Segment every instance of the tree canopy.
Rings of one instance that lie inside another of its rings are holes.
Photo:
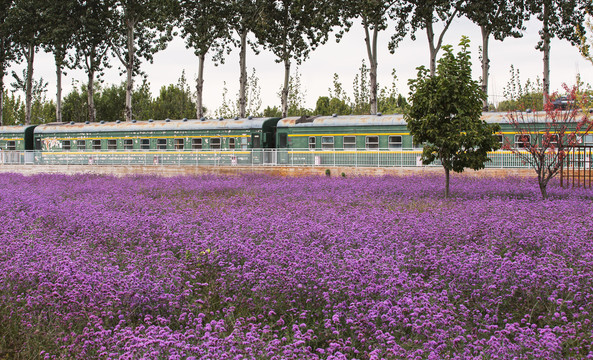
[[[529,19],[529,15],[522,0],[484,0],[469,2],[463,10],[465,16],[479,26],[481,30],[482,40],[482,91],[488,96],[489,62],[489,41],[491,35],[497,40],[502,41],[508,37],[512,37],[516,38],[521,37],[524,30],[524,22]],[[488,100],[486,98],[483,108],[484,112],[488,110]]]
[[[289,85],[291,61],[294,60],[298,65],[309,56],[310,52],[320,45],[326,42],[333,25],[337,24],[337,3],[327,0],[279,0],[267,3],[262,12],[262,20],[256,30],[256,35],[264,47],[270,50],[277,57],[276,61],[283,63],[285,68],[284,85],[281,93],[282,111],[283,116],[287,116],[289,104]]]

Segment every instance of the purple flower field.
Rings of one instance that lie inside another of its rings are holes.
[[[326,177],[290,178],[255,176],[229,177],[128,177],[40,175],[28,176],[1,174],[0,185],[0,359],[454,359],[570,359],[593,358],[593,190],[562,190],[554,183],[548,188],[552,201],[542,201],[535,179],[480,179],[453,175],[450,199],[443,199],[443,177],[330,178]]]

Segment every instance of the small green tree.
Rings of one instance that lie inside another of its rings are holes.
[[[543,97],[543,85],[540,79],[538,78],[534,81],[527,79],[524,84],[521,81],[519,69],[515,69],[513,65],[511,65],[510,73],[511,78],[507,84],[503,89],[503,93],[506,100],[499,103],[497,110],[500,111],[517,111],[515,110],[525,111],[529,109],[532,111],[540,111],[544,110]]]
[[[499,130],[499,126],[495,124],[490,125],[481,119],[482,102],[485,97],[479,83],[471,78],[471,59],[469,51],[469,39],[463,36],[460,43],[461,49],[455,57],[451,45],[443,46],[444,54],[438,63],[435,75],[429,75],[429,70],[422,66],[418,68],[418,78],[409,81],[411,104],[405,115],[410,133],[416,143],[425,143],[421,161],[426,165],[439,160],[444,168],[446,177],[445,196],[449,197],[449,171],[461,172],[467,167],[476,170],[484,168],[488,152],[497,149],[500,145],[493,133]]]

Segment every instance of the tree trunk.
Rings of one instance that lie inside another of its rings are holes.
[[[548,199],[547,188],[547,180],[540,177],[538,180],[541,194],[543,199],[546,200]]]
[[[94,102],[94,70],[89,70],[88,75],[87,97],[88,117],[90,122],[95,122],[96,120],[96,114]]]
[[[0,126],[3,126],[3,117],[4,99],[4,88],[3,77],[3,73],[4,72],[0,71]]]
[[[442,45],[444,36],[446,32],[459,12],[461,7],[458,7],[464,3],[459,1],[454,7],[454,11],[446,21],[445,25],[443,29],[440,33],[437,44],[435,46],[434,36],[433,19],[432,15],[434,11],[434,7],[430,12],[430,17],[425,18],[427,35],[429,43],[430,57],[430,75],[433,76],[436,74],[436,60],[437,54],[440,49]]]
[[[444,167],[445,171],[445,176],[446,180],[445,187],[445,198],[449,198],[450,190],[449,191],[450,185],[450,171],[448,168]]]
[[[33,70],[33,67],[35,51],[35,47],[32,43],[28,47],[26,54],[27,64],[26,92],[25,117],[25,124],[30,126],[31,122],[32,97]]]
[[[198,57],[199,61],[198,68],[198,77],[196,87],[197,100],[196,105],[196,109],[197,119],[201,119],[203,116],[203,84],[204,82],[203,75],[205,56],[203,54]]]
[[[287,57],[284,61],[285,72],[284,79],[284,85],[281,96],[281,100],[282,104],[281,103],[282,111],[282,117],[287,117],[288,115],[288,99],[289,87],[290,65],[291,67],[290,61]]]
[[[430,64],[429,62],[430,74],[431,76],[435,76],[436,72],[436,61],[437,49],[435,48],[434,41],[434,34],[432,22],[427,20],[426,26],[427,36],[429,44],[429,52],[430,60],[429,58]]]
[[[246,111],[247,97],[246,93],[247,83],[246,55],[247,39],[247,30],[243,29],[240,35],[241,40],[240,55],[240,80],[239,103],[239,115],[242,119],[246,117]]]
[[[490,33],[484,26],[481,27],[482,41],[482,90],[486,96],[486,98],[483,102],[483,111],[489,111],[488,100],[488,91],[489,69],[489,62],[490,64],[489,55],[489,39]]]
[[[134,60],[134,26],[132,22],[128,20],[127,27],[127,62],[126,67],[127,75],[126,96],[125,111],[126,121],[131,121],[133,117],[132,106],[132,96],[133,82]]]
[[[56,74],[57,78],[56,93],[56,121],[58,122],[62,122],[62,70],[61,61],[59,61],[56,57]]]
[[[371,38],[369,30],[369,25],[366,19],[363,19],[363,24],[365,32],[365,42],[370,65],[370,74],[369,72],[370,80],[370,114],[375,114],[378,112],[377,89],[377,69],[378,71],[377,46],[378,30],[376,26],[374,28],[372,39]]]
[[[549,21],[550,13],[550,8],[547,1],[543,5],[543,27],[542,31],[543,35],[543,49],[542,47],[543,55],[543,99],[544,105],[548,102],[550,83],[550,71],[549,67],[550,45]]]

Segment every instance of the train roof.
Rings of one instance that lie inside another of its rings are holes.
[[[36,127],[38,125],[13,125],[9,126],[0,126],[0,134],[7,134],[24,133],[27,129]]]
[[[235,119],[210,119],[198,120],[194,119],[172,120],[138,121],[126,122],[125,121],[115,122],[73,123],[53,123],[40,125],[35,129],[35,133],[42,134],[65,133],[94,132],[129,132],[168,131],[187,131],[206,130],[229,129],[261,129],[267,121],[279,119],[277,118],[237,118]]]
[[[346,115],[334,116],[290,117],[280,120],[277,125],[278,128],[283,127],[329,127],[352,126],[378,126],[407,125],[402,114],[396,114],[394,115]]]
[[[278,128],[283,127],[333,127],[356,126],[380,126],[407,125],[403,114],[395,114],[393,115],[348,115],[332,116],[290,117],[282,119],[277,124]],[[484,112],[480,118],[487,123],[491,123],[504,124],[509,123],[509,112]],[[549,122],[547,114],[543,112],[524,112],[520,113],[525,123],[544,123]]]

